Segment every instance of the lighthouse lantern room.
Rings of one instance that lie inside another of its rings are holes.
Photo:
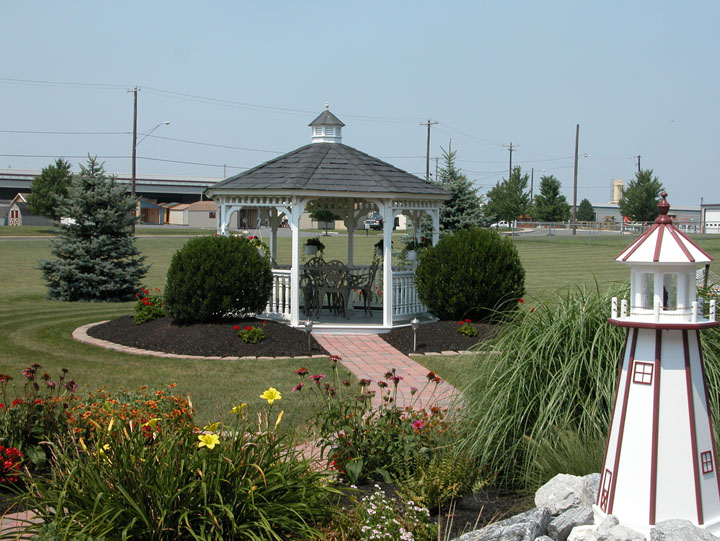
[[[706,308],[702,300],[696,298],[695,272],[698,265],[710,262],[711,258],[673,225],[668,213],[667,193],[662,192],[658,216],[653,225],[617,256],[616,261],[629,265],[631,273],[630,302],[622,300],[619,311],[616,297],[612,301],[610,324],[628,328],[595,509],[600,518],[613,513],[621,523],[647,534],[656,523],[668,519],[686,519],[717,534],[720,529],[720,488],[699,333],[702,328],[716,326],[714,300]]]

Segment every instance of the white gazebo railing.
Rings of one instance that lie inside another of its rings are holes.
[[[403,319],[410,315],[427,313],[427,308],[419,299],[415,285],[414,274],[412,270],[393,271],[393,284],[392,288],[393,302],[393,319]],[[290,304],[291,290],[291,271],[287,269],[272,269],[273,279],[271,297],[262,316],[286,320],[290,320],[291,312]],[[378,272],[377,280],[371,295],[370,308],[382,310],[383,304],[384,286],[381,272]],[[360,290],[353,290],[349,306],[361,311],[365,305]],[[357,265],[353,270],[361,272],[370,267]]]

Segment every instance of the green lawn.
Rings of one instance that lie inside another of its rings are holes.
[[[93,389],[101,386],[135,388],[143,384],[158,388],[176,381],[178,392],[190,395],[201,423],[212,420],[238,401],[260,406],[259,394],[269,386],[276,386],[283,394],[282,407],[290,424],[302,417],[302,405],[290,390],[295,383],[294,370],[304,365],[312,372],[329,372],[327,360],[307,359],[264,361],[196,361],[125,355],[78,343],[71,339],[72,330],[82,324],[111,318],[132,312],[133,303],[104,304],[82,303],[63,303],[44,299],[45,287],[36,261],[49,255],[49,240],[41,239],[0,239],[0,281],[3,293],[0,314],[0,373],[10,373],[19,382],[21,369],[36,361],[53,375],[65,367],[82,388]],[[515,241],[526,270],[527,302],[553,291],[596,280],[603,286],[615,281],[628,281],[628,268],[612,260],[631,240],[630,236],[529,238],[517,237]],[[138,245],[151,267],[144,285],[164,289],[165,275],[172,255],[187,239],[169,235],[161,238],[138,238]],[[419,357],[425,365],[450,381],[457,380],[460,366],[473,361],[469,357]],[[368,237],[361,233],[356,236],[356,263],[369,262],[379,235],[373,231]],[[346,236],[322,236],[326,259],[346,259]],[[720,237],[708,236],[694,239],[717,260],[720,256]],[[282,237],[279,241],[279,263],[290,263],[290,239]],[[400,245],[397,234],[396,248]],[[0,228],[3,233],[9,228]]]

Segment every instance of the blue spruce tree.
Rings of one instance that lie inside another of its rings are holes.
[[[133,300],[148,269],[143,263],[144,257],[140,256],[130,227],[136,220],[134,211],[136,202],[126,191],[124,186],[116,184],[114,178],[107,176],[102,166],[94,157],[89,157],[87,167],[81,166],[81,174],[74,176],[66,197],[59,197],[58,215],[70,219],[67,224],[59,225],[59,235],[51,241],[51,253],[56,259],[40,261],[40,267],[48,284],[48,298],[65,301],[122,301]]]

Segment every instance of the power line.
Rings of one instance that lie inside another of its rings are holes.
[[[132,133],[125,131],[123,132],[82,131],[51,131],[29,130],[0,130],[0,133],[32,134],[62,135],[128,135]]]

